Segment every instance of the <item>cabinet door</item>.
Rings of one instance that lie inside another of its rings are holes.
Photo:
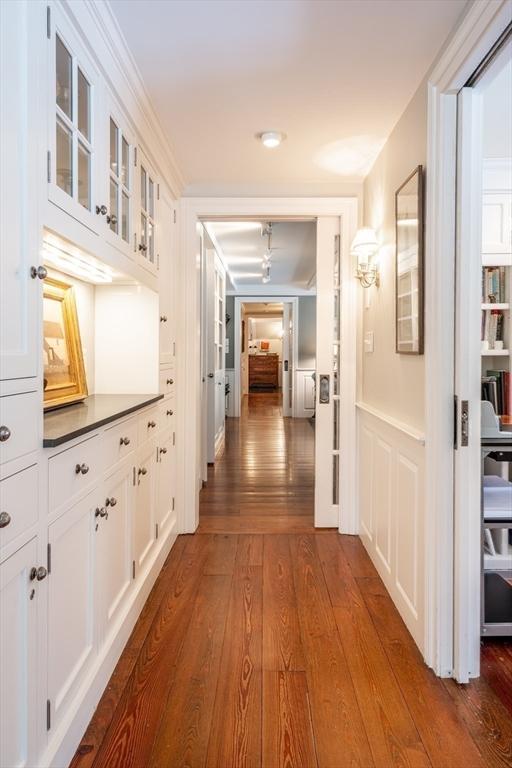
[[[30,268],[37,265],[38,246],[31,240],[27,219],[29,211],[29,191],[35,164],[30,162],[27,134],[30,114],[28,109],[29,87],[28,77],[30,70],[27,66],[27,33],[28,15],[25,2],[10,3],[0,2],[0,9],[0,183],[0,378],[5,379],[36,377],[38,370],[38,315],[42,299],[40,279],[30,277]],[[38,149],[34,140],[30,146]],[[38,196],[32,194],[32,202]]]
[[[140,448],[137,455],[136,474],[136,503],[133,518],[133,558],[135,562],[135,570],[136,576],[144,565],[154,543],[155,539],[155,488],[156,444],[153,440],[148,442]]]
[[[0,766],[32,766],[36,764],[36,684],[37,680],[36,667],[38,642],[37,635],[37,607],[40,584],[30,581],[30,569],[37,564],[37,540],[33,539],[0,565]]]
[[[159,278],[160,328],[159,340],[160,344],[160,364],[172,364],[174,360],[175,316],[174,308],[175,304],[174,297],[175,293],[174,234],[174,209],[172,203],[162,196],[159,206],[159,227],[158,250]]]
[[[131,550],[131,529],[132,507],[134,494],[132,461],[123,463],[117,471],[107,478],[104,484],[105,497],[102,502],[102,514],[97,518],[96,543],[96,587],[100,643],[104,641],[119,612],[131,584],[132,563]]]
[[[49,173],[48,194],[51,201],[90,229],[96,232],[104,228],[108,207],[107,200],[99,197],[101,189],[100,179],[101,155],[105,150],[98,124],[101,113],[101,90],[99,74],[86,53],[70,24],[56,6],[51,7],[51,33],[49,41],[49,140]]]
[[[107,207],[105,236],[108,241],[131,259],[135,258],[134,186],[135,182],[134,153],[134,140],[127,128],[121,112],[115,105],[111,96],[105,89],[105,107],[103,111],[103,122],[104,142],[108,149],[102,171],[105,187],[102,198],[108,200]]]
[[[483,198],[482,243],[482,256],[499,255],[507,255],[512,259],[512,191],[493,193],[484,193]]]
[[[158,271],[157,249],[157,238],[159,234],[157,230],[157,201],[159,187],[154,173],[146,157],[139,147],[138,187],[139,195],[139,220],[137,246],[140,264],[154,274]]]
[[[49,542],[51,546],[51,570],[48,580],[48,696],[50,703],[52,730],[56,727],[65,713],[67,706],[83,680],[95,655],[94,626],[94,568],[95,504],[99,501],[96,490],[66,512],[49,526]]]
[[[164,531],[174,517],[175,501],[176,464],[175,456],[174,435],[173,426],[169,431],[163,432],[160,439],[158,447],[157,480],[156,505],[156,519],[159,535]]]

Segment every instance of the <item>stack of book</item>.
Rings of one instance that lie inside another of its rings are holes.
[[[486,310],[482,312],[482,322],[481,339],[488,342],[488,345],[490,349],[494,348],[496,341],[503,341],[504,317],[503,312],[499,310]]]
[[[484,267],[482,270],[482,303],[504,303],[507,301],[506,297],[505,278],[506,274],[504,265],[494,267]]]
[[[481,395],[482,399],[491,402],[497,415],[512,415],[512,405],[511,400],[512,392],[510,386],[510,372],[502,370],[488,370],[487,375],[482,377]]]

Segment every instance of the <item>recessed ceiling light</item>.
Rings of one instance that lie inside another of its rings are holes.
[[[280,145],[285,137],[282,133],[274,131],[259,133],[259,137],[265,147],[270,148],[275,148]]]

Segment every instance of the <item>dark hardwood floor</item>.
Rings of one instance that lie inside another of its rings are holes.
[[[201,496],[201,521],[198,534],[179,537],[167,560],[73,760],[72,768],[174,768],[202,766],[212,768],[383,768],[502,768],[512,765],[512,715],[510,678],[501,673],[501,659],[511,654],[510,644],[489,644],[484,654],[483,677],[464,687],[437,678],[428,670],[358,538],[313,529],[313,431],[308,421],[282,420],[278,401],[263,395],[251,396],[238,426],[234,420],[228,421],[226,448]]]

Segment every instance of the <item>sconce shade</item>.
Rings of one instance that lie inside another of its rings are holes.
[[[378,249],[378,242],[374,229],[367,227],[365,227],[358,230],[351,245],[351,250],[352,254],[357,256],[359,262],[368,263],[369,260]]]

